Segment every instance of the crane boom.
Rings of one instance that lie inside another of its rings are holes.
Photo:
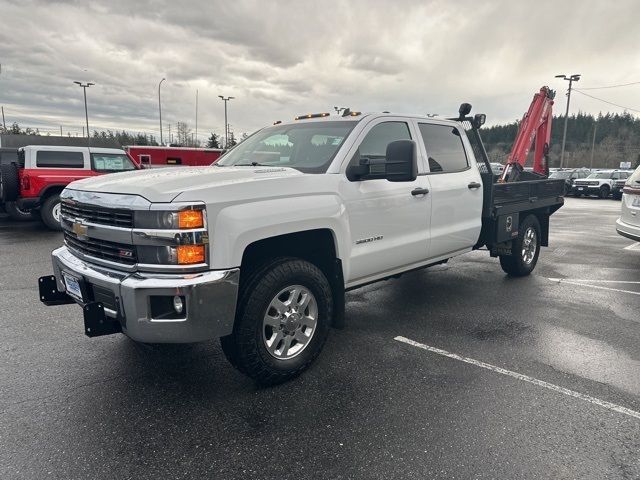
[[[499,182],[515,182],[523,171],[530,150],[535,140],[533,172],[540,175],[547,176],[548,172],[547,160],[549,149],[551,133],[553,100],[555,96],[555,92],[545,85],[535,94],[529,109],[523,117],[501,178]]]

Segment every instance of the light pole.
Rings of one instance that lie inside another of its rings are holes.
[[[83,88],[84,97],[85,117],[86,121],[87,141],[88,146],[90,146],[90,138],[88,118],[87,100],[86,93],[86,88],[87,88],[96,84],[89,82],[82,84],[84,83],[77,81],[72,82],[78,85]]]
[[[573,81],[579,81],[581,74],[572,74],[571,76],[567,76],[563,74],[554,76],[557,78],[561,78],[565,80],[569,81],[569,85],[567,95],[567,100],[565,118],[563,137],[561,151],[560,168],[564,167],[563,166],[563,162],[565,150],[566,137],[568,121],[568,117],[572,85]]]
[[[161,98],[161,95],[160,90],[161,84],[167,79],[163,78],[162,79],[158,85],[158,95],[159,115],[160,135],[160,145],[163,145],[162,121]]]
[[[224,96],[220,95],[219,96],[219,97],[224,103],[225,127],[225,149],[227,148],[228,144],[228,132],[227,113],[227,102],[230,100],[235,98],[236,97],[229,96],[225,98]]]

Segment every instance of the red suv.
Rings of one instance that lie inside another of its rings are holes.
[[[42,146],[38,145],[18,148],[18,161],[0,164],[0,200],[6,204],[14,202],[21,211],[31,210],[37,212],[45,225],[54,230],[60,230],[60,206],[59,195],[66,186],[73,181],[88,177],[109,173],[136,169],[139,168],[123,150],[106,148],[53,146]]]

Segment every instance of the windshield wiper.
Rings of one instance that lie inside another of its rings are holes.
[[[266,164],[262,164],[258,162],[250,162],[252,163],[242,164],[236,164],[232,166],[271,166],[273,165]]]

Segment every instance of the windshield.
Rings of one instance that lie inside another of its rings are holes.
[[[280,125],[266,128],[257,132],[239,144],[222,157],[215,165],[222,166],[247,166],[254,165],[267,166],[290,167],[297,169],[305,173],[324,173],[342,144],[357,122],[347,121],[324,121],[287,125]]]
[[[588,176],[587,178],[594,179],[607,179],[611,178],[612,174],[612,172],[596,172],[598,173],[593,173]]]
[[[125,154],[92,153],[91,156],[93,170],[100,172],[113,172],[134,170],[135,166],[129,157]]]
[[[549,178],[556,179],[569,179],[571,175],[571,172],[553,172],[549,177]]]

